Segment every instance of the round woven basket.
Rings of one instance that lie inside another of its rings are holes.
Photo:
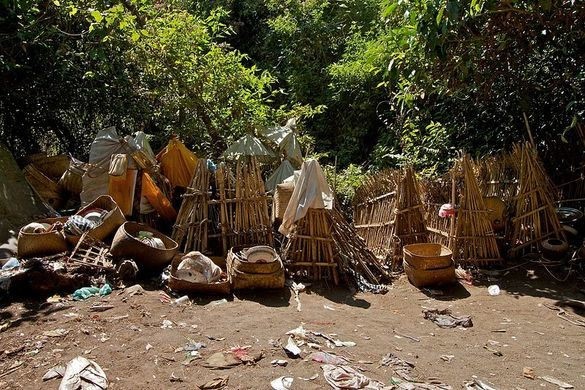
[[[17,254],[19,258],[40,257],[48,256],[57,254],[68,251],[68,246],[62,231],[56,231],[40,233],[24,233],[21,228],[19,232],[18,239]],[[64,223],[67,219],[66,217],[62,218],[50,218],[37,221],[39,223],[52,224],[56,222],[60,222]]]
[[[170,262],[178,251],[178,244],[170,238],[147,225],[134,222],[126,222],[119,228],[114,237],[110,251],[115,258],[126,258],[135,260],[139,267],[149,269],[157,269],[162,268]],[[154,237],[161,239],[165,246],[165,250],[152,247],[139,240],[137,236],[140,231],[147,231],[152,233]]]
[[[231,290],[231,286],[227,274],[222,273],[222,276],[220,281],[212,283],[196,283],[183,280],[175,277],[178,266],[182,260],[184,254],[178,253],[173,258],[171,265],[171,275],[168,281],[169,288],[177,292],[188,293],[230,294]]]
[[[268,263],[249,263],[240,261],[234,254],[233,247],[228,254],[226,262],[228,277],[233,289],[275,289],[284,287],[285,279],[283,264],[279,256],[274,262]],[[243,268],[256,270],[260,269],[265,272],[248,272],[241,269],[244,264]],[[271,272],[266,272],[270,269],[263,268],[270,265]],[[257,266],[263,266],[260,268]]]
[[[403,246],[404,259],[408,264],[414,268],[422,270],[438,269],[446,267],[452,264],[452,251],[448,248],[442,245],[433,243],[420,243],[416,244],[412,244]]]
[[[112,236],[122,224],[126,222],[125,216],[124,215],[113,198],[107,195],[101,195],[92,202],[77,212],[76,215],[84,216],[89,211],[93,209],[102,209],[108,211],[108,213],[101,223],[89,231],[89,234],[94,238],[98,240],[103,241]],[[66,240],[70,245],[75,246],[78,242],[81,236],[77,236],[65,233]]]
[[[404,261],[403,264],[405,272],[409,280],[414,286],[419,287],[448,284],[452,283],[456,281],[455,268],[453,264],[446,267],[434,269],[417,269],[412,267],[408,262]]]
[[[271,274],[277,271],[282,267],[280,259],[277,253],[273,250],[274,261],[266,263],[257,263],[247,262],[246,255],[247,250],[255,246],[237,246],[230,249],[228,253],[228,258],[226,261],[231,261],[231,267],[239,272],[258,274]]]

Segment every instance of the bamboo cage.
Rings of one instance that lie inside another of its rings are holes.
[[[386,170],[367,177],[363,185],[356,190],[357,197],[354,197],[353,217],[355,229],[357,233],[365,242],[367,246],[377,256],[381,258],[385,258],[392,253],[392,235],[393,227],[392,223],[396,197],[396,185],[399,171],[394,170]]]
[[[237,161],[233,171],[227,164],[221,164],[215,174],[215,186],[217,193],[212,198],[210,190],[211,176],[205,159],[198,160],[191,183],[185,194],[173,231],[172,237],[185,253],[195,250],[203,252],[209,252],[213,249],[210,244],[212,240],[220,240],[221,254],[226,255],[229,249],[234,246],[263,244],[272,245],[272,233],[268,208],[268,197],[265,192],[259,166],[255,158],[249,156]]]
[[[461,164],[464,180],[463,191],[460,198],[460,203],[456,219],[455,236],[452,245],[453,258],[457,263],[478,265],[483,266],[502,263],[502,259],[500,255],[495,236],[488,215],[489,211],[486,207],[479,186],[475,177],[474,167],[468,155],[462,157]]]
[[[223,254],[227,254],[228,249],[235,246],[266,244],[264,245],[272,245],[272,232],[268,207],[269,197],[266,193],[258,162],[254,156],[246,156],[237,161],[235,169],[235,175],[231,174],[229,168],[224,164],[219,167],[216,173],[216,178],[219,200],[211,200],[208,204],[219,204],[220,212],[221,231]]]
[[[208,227],[209,223],[208,214],[208,203],[210,199],[210,173],[207,167],[207,161],[204,159],[198,159],[195,168],[194,173],[187,191],[183,196],[183,200],[173,230],[172,237],[179,245],[180,251],[186,253],[193,251],[207,252],[208,246]]]
[[[482,158],[478,163],[478,182],[482,196],[487,197],[497,197],[509,204],[513,203],[514,198],[517,194],[518,190],[518,178],[519,168],[517,164],[518,157],[513,153],[502,153],[498,155]]]
[[[515,216],[512,221],[513,226],[511,240],[512,246],[511,255],[519,255],[541,251],[541,242],[548,238],[554,238],[565,241],[565,237],[553,205],[554,195],[550,181],[538,159],[536,151],[530,143],[515,146],[515,153],[520,156],[520,186],[515,205]]]
[[[303,272],[314,280],[333,280],[334,284],[338,285],[342,271],[347,276],[352,276],[359,288],[371,290],[390,279],[390,275],[381,262],[367,246],[363,239],[357,235],[356,231],[337,209],[310,209],[307,214],[296,223],[291,234],[284,247],[283,256],[289,268]]]
[[[400,179],[397,190],[395,209],[394,214],[395,214],[393,235],[392,236],[394,241],[393,250],[393,267],[401,262],[402,255],[402,250],[403,246],[416,243],[428,242],[428,234],[423,213],[424,211],[420,195],[420,188],[412,167],[406,167]]]
[[[428,232],[429,242],[441,244],[448,247],[450,244],[450,226],[451,222],[450,218],[444,218],[439,216],[439,211],[442,205],[447,203],[451,203],[451,193],[452,189],[450,177],[448,175],[435,180],[423,180],[421,183],[421,197],[423,201],[425,224]]]
[[[287,266],[297,270],[300,269],[305,272],[308,277],[314,280],[332,279],[336,286],[339,282],[338,258],[334,250],[334,243],[332,226],[333,222],[330,213],[331,210],[323,209],[309,209],[306,215],[296,222],[292,233],[283,250],[283,257],[287,262]]]

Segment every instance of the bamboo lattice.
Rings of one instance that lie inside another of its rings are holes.
[[[520,186],[515,205],[515,216],[512,221],[513,226],[511,239],[513,255],[532,253],[541,250],[541,242],[548,238],[555,238],[561,240],[566,240],[553,204],[554,195],[550,180],[544,171],[537,157],[536,151],[530,143],[515,146],[515,153],[520,156]]]
[[[500,255],[495,236],[488,215],[489,211],[486,207],[480,190],[470,158],[466,154],[461,162],[464,180],[463,191],[460,200],[460,204],[456,219],[455,238],[452,242],[452,248],[454,260],[458,263],[480,265],[488,265],[501,263],[502,259]]]

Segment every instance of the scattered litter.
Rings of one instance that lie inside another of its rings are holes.
[[[344,366],[338,366],[327,364],[321,366],[326,382],[334,389],[362,389],[381,390],[385,387],[383,383],[373,380],[357,371],[351,367],[346,365]]]
[[[210,306],[217,306],[228,303],[227,299],[224,298],[222,299],[210,302],[209,305]]]
[[[505,329],[495,329],[497,330],[492,330],[492,332],[497,333],[505,333],[508,331]]]
[[[251,356],[247,350],[249,347],[236,347],[229,351],[218,352],[211,355],[203,364],[204,367],[212,369],[224,369],[233,367],[245,363],[253,363],[259,361],[263,356],[262,351]]]
[[[216,341],[221,341],[225,340],[225,337],[217,337],[210,335],[206,335],[206,336],[209,340]]]
[[[491,348],[486,344],[483,348],[494,354],[496,356],[503,356],[502,352],[499,351],[495,349]]]
[[[500,295],[501,290],[500,289],[498,285],[490,285],[488,288],[488,292],[490,296],[496,296]]]
[[[130,296],[139,295],[143,295],[145,291],[143,287],[141,285],[137,284],[127,288],[123,291],[124,296],[125,295]]]
[[[405,335],[407,334],[400,333],[394,329],[393,330],[394,335],[395,333],[395,337],[402,338],[402,337],[407,338],[411,340],[416,342],[420,342],[420,339],[413,336]]]
[[[62,337],[66,335],[70,332],[70,330],[62,329],[57,329],[53,330],[45,331],[43,333],[43,336],[52,337]]]
[[[83,287],[75,291],[72,295],[74,300],[84,300],[90,297],[98,295],[102,296],[109,295],[112,291],[111,286],[106,282],[101,288],[93,287],[95,286],[89,287]]]
[[[286,346],[283,347],[288,356],[292,358],[296,358],[300,357],[301,351],[300,349],[295,342],[292,336],[289,336],[289,338]]]
[[[463,269],[460,265],[459,267],[455,269],[456,278],[462,282],[463,283],[468,285],[472,285],[473,283],[473,276],[470,271]]]
[[[159,299],[161,303],[169,303],[173,300],[172,299],[167,293],[163,291],[159,291]]]
[[[199,385],[199,389],[202,390],[210,390],[223,389],[228,384],[229,376],[225,376],[221,377],[215,378],[214,379],[205,383],[201,385]]]
[[[424,309],[423,312],[424,318],[429,320],[433,322],[442,328],[454,328],[458,326],[464,327],[464,328],[473,326],[471,316],[461,316],[457,317],[452,315],[449,309],[438,310],[440,309]]]
[[[191,301],[189,299],[188,295],[185,295],[172,301],[172,304],[177,305],[179,305],[185,303],[191,303]]]
[[[444,294],[444,292],[442,290],[429,288],[427,287],[428,288],[424,288],[421,290],[432,296],[443,296]]]
[[[146,348],[146,351],[148,351],[154,347],[149,343],[148,342],[145,348]]]
[[[278,378],[271,381],[271,388],[275,390],[290,390],[294,379],[291,377],[287,377],[283,376]]]
[[[206,348],[206,344],[198,342],[191,342],[187,344],[183,347],[184,352],[185,351],[198,351],[203,348]]]
[[[440,358],[445,361],[449,363],[450,363],[455,356],[453,355],[441,355]]]
[[[63,377],[63,376],[65,372],[65,366],[57,366],[48,370],[45,374],[42,379],[43,381],[47,381],[52,379],[59,378]]]
[[[315,352],[310,355],[311,360],[320,363],[336,365],[344,365],[349,363],[348,359],[342,356],[335,355],[327,352]]]
[[[523,376],[527,378],[532,379],[534,380],[535,378],[534,372],[533,368],[529,367],[524,367],[523,370]]]
[[[327,305],[323,305],[323,308],[327,310],[334,311],[336,311],[336,309],[332,307]]]
[[[393,385],[397,385],[399,387],[388,387],[383,389],[390,389],[419,390],[452,390],[451,386],[443,383],[435,379],[431,380],[427,382],[417,382],[405,381],[400,379],[396,377],[392,377],[391,381]]]
[[[295,301],[297,302],[297,311],[300,312],[301,310],[301,303],[299,295],[299,293],[305,290],[306,286],[302,283],[297,283],[293,281],[287,281],[287,285],[291,288],[293,292],[295,297]]]
[[[380,366],[391,366],[392,370],[401,378],[410,382],[414,380],[409,376],[415,366],[413,363],[404,360],[391,353],[387,353],[380,361]]]
[[[161,329],[171,329],[173,326],[173,322],[169,320],[166,319],[162,321]]]
[[[112,322],[116,322],[123,319],[129,318],[129,316],[127,313],[126,315],[116,316],[107,318],[108,321]]]
[[[76,390],[80,389],[87,390],[100,390],[108,388],[108,381],[104,372],[98,364],[81,356],[78,356],[67,363],[67,365],[60,385],[59,390]]]
[[[561,308],[557,306],[553,306],[546,304],[544,304],[544,306],[552,310],[558,311],[557,316],[570,323],[574,325],[585,327],[585,321],[580,319]]]
[[[488,384],[490,383],[477,379],[473,379],[472,381],[468,382],[465,383],[465,390],[499,390],[492,384]]]
[[[97,312],[101,312],[106,311],[115,307],[112,305],[92,305],[94,306],[90,307],[90,311]]]
[[[174,372],[171,373],[170,382],[183,382],[183,379],[179,377],[175,376]]]
[[[281,366],[283,367],[287,366],[288,362],[287,360],[280,359],[276,359],[271,361],[271,365],[276,367],[277,366]]]
[[[575,387],[574,386],[570,384],[557,379],[549,376],[539,376],[538,379],[540,379],[555,385],[562,389],[572,389]]]
[[[11,325],[11,321],[9,320],[4,320],[0,322],[0,332],[2,332],[9,328]]]
[[[16,360],[7,370],[1,373],[0,374],[0,378],[1,378],[10,374],[18,370],[24,363],[24,361],[20,361]]]

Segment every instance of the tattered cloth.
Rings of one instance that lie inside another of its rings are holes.
[[[458,326],[465,327],[472,327],[473,325],[471,318],[471,316],[453,316],[449,309],[440,310],[438,309],[424,309],[423,312],[424,318],[430,320],[442,328],[454,328]]]

